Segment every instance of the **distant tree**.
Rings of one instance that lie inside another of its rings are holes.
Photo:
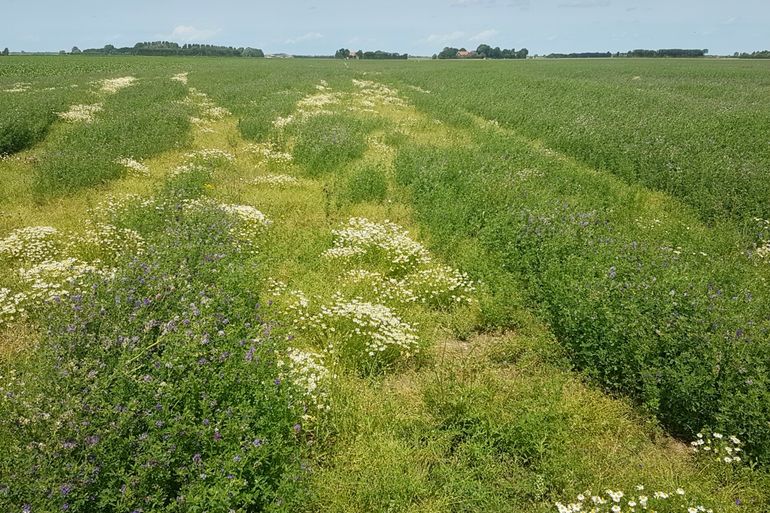
[[[60,50],[59,53],[61,55],[66,55],[66,50]]]
[[[485,44],[481,44],[477,47],[476,52],[480,58],[486,58],[491,57],[492,48],[489,45]]]
[[[104,53],[108,54],[112,54],[115,50],[115,48],[113,45],[109,44],[106,44],[103,49]]]
[[[517,58],[522,59],[526,59],[529,53],[528,49],[526,48],[521,48],[517,53]]]
[[[435,60],[436,59],[438,58],[438,54],[434,53],[431,58]]]
[[[335,52],[335,58],[337,58],[346,59],[350,57],[350,50],[346,48],[341,48]]]
[[[456,58],[459,49],[452,47],[445,47],[437,56],[438,59],[451,59]]]
[[[73,46],[70,53],[73,54],[78,54],[82,53],[80,49],[76,46]]]
[[[9,54],[10,53],[8,47],[4,48],[1,54],[3,55],[1,56],[8,56]]]
[[[264,57],[264,52],[260,49],[258,49],[247,47],[242,49],[241,50],[240,52],[243,57],[254,57],[259,58]]]
[[[355,54],[359,60],[363,58],[363,52],[362,50],[358,50]]]

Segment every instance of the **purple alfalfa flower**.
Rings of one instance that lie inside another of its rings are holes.
[[[67,496],[72,490],[72,486],[69,484],[64,484],[60,486],[60,492],[62,496]]]
[[[252,445],[255,447],[259,447],[263,445],[263,440],[259,438],[255,438],[252,442]]]
[[[242,458],[241,457],[241,456],[237,454],[233,457],[233,461],[237,463],[238,462],[240,462]]]
[[[739,506],[742,505],[742,502],[740,498],[736,498],[735,500],[735,504]]]
[[[253,361],[256,350],[256,349],[253,345],[247,352],[245,356],[245,361],[249,362]]]
[[[86,440],[87,444],[91,446],[95,445],[100,441],[100,437],[97,435],[91,435],[86,438]]]
[[[32,509],[30,504],[27,503],[22,506],[22,513],[31,513]]]
[[[205,333],[202,338],[201,340],[201,344],[205,345],[209,343],[210,341],[210,337],[208,333]]]
[[[196,453],[193,457],[192,459],[193,463],[197,464],[197,465],[201,464],[202,460],[201,454],[200,453]]]
[[[209,419],[203,419],[202,423],[203,423],[204,426],[208,426],[210,423]]]
[[[615,266],[611,266],[607,274],[610,279],[615,279],[616,275],[616,268]]]
[[[213,437],[213,438],[215,441],[219,441],[223,438],[219,430],[217,429],[216,428]]]
[[[197,363],[201,366],[208,364],[208,360],[204,357],[200,357],[202,358],[199,358]]]
[[[295,433],[299,433],[301,430],[301,424],[297,423],[293,426],[293,429]]]
[[[161,420],[159,420],[155,422],[156,427],[161,428],[166,424]]]
[[[275,378],[274,383],[276,385],[280,385],[281,383],[281,382],[280,378]]]
[[[64,511],[68,511],[70,506],[69,505],[68,503],[64,503],[63,505],[62,503],[61,510]]]
[[[75,442],[71,441],[67,441],[62,443],[62,448],[66,450],[70,450],[75,448],[77,445]]]

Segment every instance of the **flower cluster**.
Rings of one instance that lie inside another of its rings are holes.
[[[351,218],[346,227],[333,231],[335,238],[334,247],[326,251],[323,255],[329,258],[348,258],[354,256],[370,256],[375,258],[379,255],[385,258],[392,270],[400,270],[407,269],[419,264],[426,264],[430,262],[430,257],[427,250],[419,243],[412,239],[406,231],[398,225],[387,220],[382,223],[376,223],[364,218]]]
[[[276,148],[274,143],[253,143],[246,146],[246,151],[253,153],[270,162],[283,163],[283,164],[293,161],[293,156],[289,153],[280,151]]]
[[[24,82],[19,82],[14,84],[12,88],[4,89],[3,92],[14,93],[25,92],[31,89],[32,84]]]
[[[91,257],[90,259],[98,259],[106,257],[110,259],[114,259],[124,255],[138,256],[144,252],[145,242],[141,235],[134,230],[127,228],[119,228],[113,225],[104,223],[95,223],[81,233],[69,235],[66,245],[68,254],[74,254]]]
[[[173,75],[171,78],[172,81],[176,81],[186,85],[188,81],[188,72],[183,72]]]
[[[80,122],[91,123],[94,119],[95,114],[101,111],[103,107],[101,103],[90,104],[92,105],[78,104],[70,106],[69,111],[57,113],[62,120],[69,122]]]
[[[24,305],[27,299],[27,295],[23,293],[14,293],[10,290],[6,288],[0,288],[0,327],[17,319],[19,316],[24,314],[25,310]]]
[[[249,205],[223,204],[217,203],[209,199],[193,199],[184,201],[183,208],[189,212],[198,210],[215,208],[235,217],[240,222],[231,229],[231,234],[239,241],[235,243],[240,247],[240,242],[252,242],[255,237],[263,233],[265,229],[271,225],[271,221],[259,210]]]
[[[313,352],[291,349],[287,352],[285,360],[278,359],[278,366],[284,370],[283,377],[296,386],[302,393],[302,402],[307,410],[319,413],[330,410],[329,388],[331,376],[329,370],[323,365],[321,356]],[[305,415],[304,420],[311,420],[311,415]]]
[[[472,295],[475,290],[473,283],[466,274],[448,266],[438,266],[430,268],[419,270],[407,276],[404,280],[410,287],[419,301],[432,307],[445,308],[461,304],[470,304],[473,300]]]
[[[268,185],[280,187],[298,185],[299,183],[298,179],[290,175],[278,174],[267,174],[252,179],[249,183],[260,185]]]
[[[589,490],[577,496],[575,502],[567,504],[556,502],[556,507],[559,513],[613,513],[645,511],[660,512],[714,513],[710,510],[701,505],[693,505],[685,499],[685,491],[679,488],[673,492],[656,491],[650,496],[644,494],[644,489],[643,485],[636,485],[636,494],[628,496],[621,491],[606,490],[602,493],[595,495]]]
[[[58,297],[65,296],[73,292],[79,292],[82,279],[91,274],[100,272],[98,268],[93,265],[83,262],[75,258],[67,258],[59,261],[47,261],[25,269],[20,269],[19,274],[21,279],[30,289],[28,295],[29,299],[35,301],[43,301],[52,300]]]
[[[698,433],[696,440],[691,442],[691,447],[693,452],[713,458],[720,463],[729,464],[738,464],[742,462],[742,458],[739,454],[744,450],[741,447],[742,443],[736,436],[726,436],[717,432],[709,434]]]
[[[406,107],[406,102],[398,96],[398,92],[396,90],[374,81],[353,79],[353,84],[360,90],[354,97],[362,106],[371,108],[377,105],[391,105],[399,107]]]
[[[209,149],[205,149],[199,150],[186,154],[186,158],[196,161],[200,161],[208,163],[229,162],[235,162],[235,155],[221,149],[211,148]]]
[[[126,76],[113,79],[106,79],[101,81],[101,91],[107,93],[115,93],[124,88],[132,86],[136,82],[136,78],[132,76]]]
[[[402,320],[389,308],[383,305],[374,304],[357,299],[346,301],[339,297],[331,307],[322,307],[320,313],[310,318],[304,329],[316,330],[327,338],[327,352],[360,359],[367,357],[389,361],[402,356],[408,358],[418,350],[418,339],[412,326]]]
[[[145,175],[149,174],[149,168],[144,164],[138,161],[127,157],[123,157],[125,158],[120,158],[115,161],[118,164],[123,166],[136,173],[141,175]]]
[[[16,229],[6,237],[0,240],[0,258],[36,263],[45,261],[58,256],[60,244],[58,229],[47,226],[32,226]]]

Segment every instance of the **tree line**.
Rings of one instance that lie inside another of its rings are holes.
[[[340,48],[334,55],[335,58],[348,59],[407,59],[409,54],[403,54],[387,52],[379,50],[373,51],[362,51],[360,50],[353,52],[346,48]]]
[[[433,59],[525,59],[529,53],[527,49],[523,48],[517,51],[513,48],[509,49],[502,49],[499,47],[492,47],[486,44],[481,44],[474,50],[469,51],[464,48],[444,47],[439,53],[432,56]]]
[[[770,59],[770,50],[765,50],[761,51],[756,51],[749,54],[745,52],[740,53],[736,51],[733,56],[738,58],[749,59]]]
[[[257,48],[224,46],[205,44],[186,44],[180,45],[174,42],[166,41],[155,41],[153,42],[138,42],[132,47],[117,48],[109,44],[101,48],[86,49],[81,52],[77,47],[73,47],[71,54],[98,55],[130,55],[153,56],[206,56],[229,57],[264,57],[263,51]]]

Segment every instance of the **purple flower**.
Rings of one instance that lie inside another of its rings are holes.
[[[203,461],[202,460],[200,453],[196,453],[193,457],[192,459],[195,464],[199,464]]]
[[[65,484],[60,487],[60,492],[62,496],[66,496],[70,493],[72,489],[71,485],[67,484]]]
[[[253,440],[252,445],[256,447],[261,447],[259,446],[263,445],[263,441],[259,438],[257,438]]]
[[[78,445],[76,443],[71,441],[67,441],[62,444],[62,447],[67,450],[69,450],[74,448]]]
[[[278,378],[277,377],[274,381],[275,386],[276,385],[280,385],[281,384],[281,380]]]
[[[256,350],[255,347],[252,346],[248,351],[245,356],[245,360],[249,362],[253,361],[254,355]]]
[[[31,511],[31,505],[29,504],[24,504],[22,507],[22,513],[30,513]]]
[[[295,433],[299,433],[301,430],[301,425],[298,423],[293,426],[293,429]]]
[[[213,437],[215,441],[219,441],[223,438],[221,434],[218,429],[215,429],[215,431]]]
[[[64,503],[61,507],[62,510],[65,511],[69,510],[69,505],[68,503]]]
[[[87,444],[92,446],[95,445],[100,441],[100,437],[97,435],[91,435],[86,438],[86,440]]]
[[[204,426],[208,426],[210,423],[209,419],[204,419],[202,422]]]
[[[236,454],[233,458],[233,461],[236,462],[240,462],[241,460],[241,456]]]

